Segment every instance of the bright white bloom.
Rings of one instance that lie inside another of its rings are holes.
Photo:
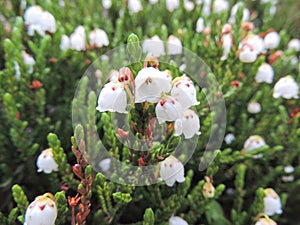
[[[66,35],[62,35],[60,45],[60,49],[63,51],[65,51],[70,48],[70,40],[68,36]]]
[[[21,74],[19,64],[18,65],[17,61],[13,61],[14,65],[15,72],[15,76],[17,81],[20,81],[21,77]]]
[[[229,2],[226,0],[215,0],[214,3],[213,7],[213,11],[218,14],[219,14],[224,11],[227,11],[229,8]]]
[[[257,225],[277,225],[277,223],[271,219],[269,218],[261,218],[254,224]]]
[[[232,8],[231,11],[231,15],[229,19],[229,21],[231,24],[235,23],[236,14],[238,10],[243,4],[242,2],[240,2],[236,3]],[[242,22],[244,22],[249,21],[250,17],[250,13],[249,9],[245,8],[243,9],[243,13]]]
[[[188,224],[185,220],[180,217],[176,216],[172,216],[169,220],[169,225],[188,225]]]
[[[106,158],[106,159],[101,160],[98,165],[99,165],[99,166],[104,173],[106,171],[109,170],[111,164],[111,160],[110,158]]]
[[[143,8],[140,0],[128,0],[128,5],[129,11],[132,15],[133,14],[140,12],[142,9],[143,11]]]
[[[267,34],[264,38],[264,45],[266,49],[272,49],[277,48],[280,42],[280,35],[276,32],[271,32]]]
[[[265,50],[264,44],[264,40],[258,35],[254,35],[252,34],[248,36],[241,42],[252,47],[254,51],[256,51],[257,54],[263,53]]]
[[[135,84],[136,88],[135,93],[135,101],[136,103],[140,103],[146,101],[153,103],[157,102],[160,98],[162,93],[166,93],[170,91],[171,87],[171,80],[167,77],[165,73],[160,71],[159,70],[152,67],[147,67],[139,71],[135,79]]]
[[[50,193],[46,193],[46,194],[36,197],[35,199],[28,207],[25,214],[25,221],[24,225],[55,225],[55,221],[57,217],[57,209],[54,196]]]
[[[89,35],[90,40],[90,44],[94,47],[99,48],[103,46],[108,46],[109,44],[108,36],[107,35],[105,31],[101,29],[96,29],[92,31],[91,32]]]
[[[261,136],[257,135],[252,135],[254,136],[250,136],[245,142],[244,145],[244,149],[246,152],[250,152],[256,149],[261,148],[261,147],[266,146],[266,144],[264,140]]]
[[[175,121],[178,119],[182,119],[184,115],[183,112],[183,110],[180,104],[180,103],[170,96],[163,96],[156,106],[155,110],[156,116],[158,120],[159,124],[161,124],[167,121],[170,122]]]
[[[111,8],[112,4],[112,1],[110,0],[102,0],[102,4],[103,8],[107,10]]]
[[[287,49],[288,48],[290,50],[296,50],[294,51],[299,52],[300,50],[300,40],[298,39],[293,39],[289,41]]]
[[[150,5],[151,4],[155,4],[158,3],[158,0],[149,0]]]
[[[246,63],[250,63],[254,62],[257,58],[257,52],[251,47],[253,46],[244,45],[240,50],[239,57],[240,61]]]
[[[180,1],[178,0],[166,0],[166,7],[169,12],[172,12],[180,6]]]
[[[168,38],[167,43],[167,47],[168,53],[169,55],[173,55],[182,54],[182,43],[180,39],[172,35],[171,34]]]
[[[263,63],[258,69],[258,73],[257,71],[255,78],[256,82],[260,83],[264,82],[268,83],[272,83],[273,82],[274,72],[274,71],[271,65],[267,63]]]
[[[42,17],[40,19],[40,25],[44,31],[49,31],[47,32],[54,33],[56,30],[56,21],[53,15],[50,13],[46,11],[45,11],[42,13]]]
[[[105,84],[99,95],[98,100],[98,105],[96,109],[101,112],[109,111],[112,112],[127,113],[126,110],[127,100],[126,93],[125,91],[122,83],[114,82],[110,82],[106,84]]]
[[[177,119],[175,122],[175,126],[174,124],[175,131],[174,135],[177,136],[181,136],[179,135],[184,134],[185,139],[189,139],[193,137],[195,135],[199,135],[202,133],[199,131],[200,127],[200,121],[198,115],[192,110],[188,109],[184,111],[184,115],[182,119]]]
[[[59,6],[63,8],[64,6],[65,8],[65,4],[64,0],[58,0],[58,2]]]
[[[36,164],[38,168],[37,172],[42,172],[42,171],[47,174],[51,173],[52,171],[56,171],[58,170],[58,166],[54,159],[53,152],[53,151],[50,147],[49,149],[43,150],[41,154],[38,156]]]
[[[281,177],[282,181],[285,182],[293,182],[294,180],[294,175],[291,174],[294,172],[294,167],[290,165],[285,167],[284,168],[285,175]]]
[[[247,107],[247,111],[250,113],[255,114],[260,112],[261,110],[261,106],[258,102],[254,101],[250,101]]]
[[[282,209],[280,197],[278,195],[272,188],[268,188],[264,190],[265,195],[264,200],[264,213],[268,215],[268,216],[272,216],[275,214],[282,214]]]
[[[192,1],[188,0],[184,0],[184,6],[185,10],[189,12],[193,10],[194,8],[194,3]]]
[[[197,102],[196,89],[192,80],[187,77],[188,76],[183,75],[183,76],[176,78],[173,81],[173,86],[171,92],[171,96],[179,102],[184,110],[187,109],[192,106],[197,105],[201,102]]]
[[[230,33],[226,34],[224,34],[222,38],[222,40],[223,54],[221,58],[222,61],[227,59],[228,57],[228,55],[231,49],[232,43],[232,38]]]
[[[30,75],[33,71],[33,66],[35,63],[35,61],[33,57],[24,51],[22,51],[22,55],[24,64],[25,64],[29,66],[28,73],[30,73]]]
[[[84,26],[80,25],[76,27],[74,31],[74,33],[75,33],[79,34],[85,38],[86,36],[85,30]]]
[[[164,55],[165,55],[164,44],[162,40],[156,35],[149,39],[147,39],[145,40],[142,45],[143,52],[148,53],[154,56],[158,57]]]
[[[203,5],[202,14],[206,15],[204,16],[209,16],[211,13],[211,0],[204,0]]]
[[[229,145],[230,144],[235,140],[235,138],[234,134],[230,133],[228,133],[224,138],[225,143]]]
[[[82,26],[78,26],[72,34],[71,33],[70,40],[70,47],[74,50],[80,51],[85,50],[86,40],[85,28]]]
[[[164,161],[160,162],[160,176],[166,183],[166,185],[172,187],[176,181],[180,183],[184,182],[185,181],[184,172],[184,167],[183,165],[178,159],[171,155],[167,158]]]
[[[196,32],[200,33],[204,31],[205,27],[204,20],[201,16],[197,21],[196,26]]]
[[[299,88],[298,84],[294,79],[294,78],[290,76],[285,76],[287,77],[280,78],[277,82],[274,87],[274,91],[273,96],[275,98],[284,97],[282,98],[289,99],[293,98],[297,99],[298,98],[298,94]]]

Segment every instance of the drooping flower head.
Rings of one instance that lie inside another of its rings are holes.
[[[38,156],[36,164],[38,168],[37,172],[43,172],[47,174],[51,173],[52,171],[56,171],[58,170],[58,166],[54,159],[53,151],[52,148],[49,148],[45,150]]]
[[[273,49],[278,47],[280,42],[280,35],[276,32],[271,32],[267,34],[264,38],[264,45],[266,49]]]
[[[264,200],[264,213],[268,215],[268,216],[272,216],[275,214],[282,214],[282,210],[281,201],[279,195],[271,188],[266,188],[264,191],[265,195]]]
[[[276,98],[282,97],[286,99],[290,99],[293,98],[297,99],[298,98],[299,86],[292,76],[285,76],[287,77],[280,78],[277,82],[274,87],[273,97]]]
[[[261,105],[257,102],[253,100],[249,102],[247,107],[247,111],[252,114],[255,114],[260,112],[261,110]]]
[[[103,46],[108,46],[109,44],[108,36],[107,35],[105,31],[101,29],[96,29],[92,31],[91,31],[90,35],[89,33],[90,43],[91,45],[96,48],[99,48]]]
[[[142,45],[143,52],[150,54],[157,57],[164,55],[165,55],[164,45],[163,41],[159,38],[160,37],[156,35],[149,39],[147,39],[145,40]]]
[[[181,104],[172,97],[170,96],[166,96],[166,95],[162,97],[157,104],[155,110],[156,116],[158,120],[159,124],[161,124],[167,121],[170,122],[171,122],[175,121],[179,119],[180,121],[183,117],[183,110]]]
[[[181,40],[173,35],[170,35],[167,40],[167,51],[169,55],[173,55],[182,54],[183,49]]]
[[[200,121],[198,115],[192,110],[188,109],[184,111],[184,115],[182,119],[178,119],[175,121],[175,125],[174,127],[175,131],[174,135],[177,136],[184,134],[185,139],[189,139],[193,137],[195,135],[200,135],[201,132],[199,131],[200,127]]]
[[[255,81],[259,83],[265,82],[267,83],[271,83],[273,82],[274,72],[274,71],[271,65],[267,63],[263,63],[258,69],[258,71],[255,77]]]

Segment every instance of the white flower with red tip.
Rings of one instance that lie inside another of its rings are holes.
[[[180,6],[180,1],[178,0],[166,0],[166,7],[169,12],[172,12]]]
[[[254,101],[250,101],[247,107],[247,111],[252,114],[255,114],[260,112],[261,110],[261,106],[258,102]]]
[[[96,48],[99,48],[103,46],[108,46],[109,44],[108,36],[107,35],[105,31],[101,29],[96,29],[92,31],[91,31],[90,35],[89,33],[90,43],[91,45]]]
[[[240,50],[239,57],[240,61],[246,63],[250,63],[254,62],[257,58],[257,53],[252,46],[246,45],[244,45]]]
[[[264,38],[264,45],[266,49],[272,49],[277,48],[280,42],[280,35],[276,32],[271,32],[267,34]]]
[[[161,124],[167,121],[170,122],[176,121],[178,119],[182,119],[183,117],[183,110],[181,104],[172,97],[170,96],[163,96],[157,104],[155,110],[157,119],[158,119],[159,124]]]
[[[272,216],[275,214],[282,214],[282,207],[280,198],[276,192],[271,188],[268,188],[264,190],[265,195],[264,200],[264,213],[268,215],[268,216]]]
[[[188,225],[188,224],[185,220],[180,217],[176,216],[172,216],[169,220],[169,225]]]
[[[264,40],[258,35],[250,34],[252,35],[248,35],[245,39],[243,39],[242,43],[245,45],[251,46],[254,51],[258,54],[263,53],[265,50],[264,44]]]
[[[202,133],[199,131],[200,127],[200,121],[198,115],[193,111],[189,109],[188,109],[186,110],[185,110],[183,114],[184,114],[182,119],[176,119],[174,127],[175,131],[174,135],[177,136],[181,136],[179,135],[184,134],[185,139],[189,139],[193,137],[195,135],[199,135]]]
[[[52,171],[56,171],[58,170],[58,166],[54,159],[53,150],[50,148],[45,150],[38,156],[36,164],[38,168],[37,172],[43,172],[47,174],[51,173]]]
[[[172,187],[175,183],[176,181],[180,183],[181,183],[185,181],[184,172],[184,167],[182,163],[176,158],[173,156],[169,156],[169,157],[164,160],[165,161],[160,162],[160,176],[166,183],[166,185]]]
[[[142,45],[143,52],[150,54],[153,56],[159,57],[160,56],[165,55],[164,42],[156,35],[149,39],[147,39],[145,40]]]
[[[124,89],[124,85],[122,83],[116,82],[110,82],[106,84],[105,84],[99,95],[98,100],[98,105],[96,109],[101,112],[109,111],[112,112],[127,113],[126,108],[127,104],[127,100],[126,93]]]
[[[273,82],[274,72],[274,71],[271,65],[267,63],[263,63],[258,69],[258,73],[257,71],[255,78],[255,81],[259,83],[265,82],[267,83],[271,83]]]
[[[173,35],[170,35],[167,40],[167,50],[169,55],[173,55],[182,54],[183,49],[181,40]]]
[[[286,99],[289,99],[293,98],[297,99],[298,97],[299,86],[297,82],[295,81],[293,77],[289,76],[285,76],[287,77],[280,78],[277,82],[274,87],[273,97],[276,98],[282,97]]]
[[[162,93],[166,93],[170,91],[172,85],[170,79],[168,79],[168,78],[164,72],[159,71],[159,70],[152,67],[146,67],[139,71],[135,79],[135,88],[136,86],[135,95],[135,103],[140,103],[146,101],[153,103],[157,102],[160,98]]]
[[[178,77],[173,80],[173,86],[171,92],[171,96],[177,100],[181,105],[184,110],[187,109],[192,106],[200,104],[198,103],[196,96],[196,89],[191,79],[184,75],[185,76]]]
[[[295,50],[293,51],[299,52],[300,50],[300,40],[298,39],[293,39],[289,41],[287,49],[288,48],[290,50]]]
[[[36,197],[35,199],[28,207],[25,214],[25,221],[24,225],[55,225],[55,221],[57,217],[57,209],[54,196],[50,193],[46,193],[46,194]]]

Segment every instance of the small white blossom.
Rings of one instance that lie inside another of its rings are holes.
[[[193,10],[194,8],[194,3],[192,1],[188,0],[184,0],[184,6],[185,10],[189,12]]]
[[[147,67],[139,71],[135,79],[135,84],[136,88],[135,93],[135,101],[136,103],[140,103],[146,101],[153,103],[157,102],[160,98],[162,93],[166,93],[170,91],[171,87],[171,80],[167,77],[165,73],[160,71],[159,70],[152,67]]]
[[[47,174],[51,173],[52,171],[56,171],[58,170],[58,166],[54,159],[53,152],[54,151],[50,148],[45,150],[38,156],[36,164],[38,168],[37,172],[43,172]]]
[[[261,106],[258,102],[254,101],[250,101],[247,107],[247,111],[252,114],[255,114],[260,112],[261,110]]]
[[[150,5],[151,4],[155,4],[158,3],[158,0],[149,0]]]
[[[200,18],[198,18],[196,25],[196,32],[200,33],[204,31],[205,27],[204,20],[201,16]]]
[[[66,35],[62,35],[60,45],[60,49],[63,51],[65,51],[70,48],[70,40],[68,36]]]
[[[240,61],[246,63],[250,63],[254,62],[257,58],[257,52],[252,48],[254,47],[246,45],[241,48],[243,49],[240,49],[239,57]]]
[[[161,124],[167,121],[170,122],[176,121],[178,119],[182,119],[183,117],[183,110],[180,104],[180,103],[170,96],[163,96],[157,104],[155,110],[156,116],[158,120],[159,124]]]
[[[22,55],[24,64],[25,64],[29,66],[28,73],[30,73],[30,75],[33,71],[33,66],[35,63],[35,61],[33,57],[24,51],[22,51]]]
[[[25,221],[24,225],[55,225],[55,221],[57,217],[57,209],[54,197],[52,194],[48,193],[45,194],[37,197],[35,199],[28,207],[25,214]]]
[[[106,159],[101,160],[98,165],[99,165],[99,166],[103,172],[104,172],[110,169],[111,161],[111,159],[110,158],[106,158]]]
[[[293,39],[289,41],[287,49],[288,48],[290,50],[296,50],[294,51],[299,52],[300,50],[300,40],[298,39]]]
[[[171,155],[167,158],[164,161],[160,162],[160,176],[166,183],[166,185],[172,187],[175,183],[176,181],[180,183],[181,183],[185,181],[184,172],[184,167],[183,165],[178,159]]]
[[[199,135],[202,133],[199,131],[200,127],[200,121],[198,115],[193,111],[189,109],[188,109],[186,110],[185,110],[183,114],[184,114],[182,119],[176,119],[174,127],[175,131],[174,135],[177,136],[181,136],[179,135],[184,134],[185,139],[189,139],[193,137],[195,135]]]
[[[108,46],[109,44],[108,36],[107,35],[105,31],[101,29],[96,29],[92,31],[91,32],[89,35],[90,40],[90,44],[94,47],[99,48],[103,46]]]
[[[171,92],[171,96],[177,100],[181,105],[184,110],[187,109],[192,106],[197,105],[201,102],[197,102],[196,89],[193,82],[186,76],[184,75],[180,77],[175,78],[173,82],[173,86]]]
[[[284,171],[285,175],[281,177],[282,181],[285,182],[293,182],[294,180],[294,175],[292,174],[294,171],[294,167],[290,165],[285,167],[284,166]]]
[[[235,23],[236,14],[239,8],[240,7],[241,7],[243,3],[241,2],[236,3],[232,8],[231,11],[231,15],[229,19],[229,21],[231,24]],[[245,8],[243,9],[243,13],[242,22],[244,22],[249,21],[250,17],[250,13],[249,9]]]
[[[259,35],[255,35],[251,34],[252,35],[248,35],[242,42],[244,44],[251,46],[256,53],[259,54],[265,52],[264,41]]]
[[[102,0],[102,4],[103,8],[107,10],[111,8],[112,4],[112,1],[110,0]]]
[[[280,42],[280,35],[276,32],[271,32],[267,34],[264,38],[264,45],[266,49],[272,49],[277,48]]]
[[[259,83],[265,82],[267,83],[271,83],[273,82],[274,72],[274,71],[271,65],[267,63],[263,63],[258,69],[258,73],[257,71],[255,78],[255,81]]]
[[[230,144],[235,140],[235,138],[234,134],[230,133],[228,133],[224,138],[225,143],[229,145]]]
[[[165,55],[164,44],[162,40],[156,35],[149,39],[147,39],[145,40],[142,45],[143,52],[148,53],[154,56],[158,57],[164,55]]]
[[[232,38],[230,33],[226,34],[224,34],[222,38],[222,40],[223,54],[221,58],[222,61],[227,59],[230,51],[231,50],[232,42]]]
[[[213,11],[218,14],[219,14],[224,11],[227,11],[229,8],[229,2],[226,0],[215,0],[214,3],[213,7]]]
[[[298,94],[299,88],[298,84],[294,79],[294,78],[290,76],[285,76],[287,77],[280,78],[277,82],[274,87],[273,97],[276,98],[282,97],[286,99],[290,99],[293,98],[297,99],[298,98]]]
[[[264,213],[268,215],[268,216],[272,216],[275,214],[282,214],[282,209],[280,197],[278,195],[272,188],[268,188],[264,190],[265,195],[264,200]]]
[[[254,224],[257,225],[277,225],[277,223],[271,219],[269,218],[261,218]]]
[[[204,0],[202,12],[202,14],[206,16],[210,16],[211,12],[211,0]]]
[[[143,11],[143,8],[140,0],[128,0],[128,5],[129,11],[132,15],[133,14],[140,12],[142,9]]]
[[[17,61],[14,60],[13,63],[14,63],[15,75],[17,81],[20,81],[21,77],[21,74],[19,64],[18,65]]]
[[[45,11],[42,13],[42,17],[40,19],[40,24],[43,30],[46,31],[51,32],[49,33],[54,33],[56,30],[56,21],[53,15],[50,13],[46,11]]]
[[[180,3],[180,1],[178,0],[166,0],[166,7],[169,12],[172,12],[179,7]]]
[[[171,34],[168,38],[167,43],[167,47],[168,53],[169,55],[173,55],[182,54],[182,43],[180,39],[172,35]]]
[[[180,217],[176,216],[172,216],[169,220],[169,225],[188,225],[188,224],[185,220]]]
[[[263,138],[258,135],[255,135],[251,136],[245,141],[244,146],[244,150],[246,153],[262,147],[265,146],[266,146],[266,144]],[[262,154],[258,154],[253,157],[255,158],[262,158],[263,156]]]
[[[70,40],[70,46],[73,50],[80,51],[85,50],[86,40],[85,28],[82,26],[78,26],[72,34],[71,33]]]

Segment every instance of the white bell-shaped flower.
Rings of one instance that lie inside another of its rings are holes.
[[[38,156],[36,164],[38,168],[37,172],[43,172],[47,174],[51,173],[52,171],[56,171],[58,170],[58,166],[54,159],[53,151],[50,147],[49,149],[43,150],[41,154]]]
[[[56,30],[56,21],[53,15],[50,13],[46,11],[45,10],[42,14],[42,17],[40,18],[40,22],[39,22],[41,26],[41,28],[45,31],[49,31],[47,32],[54,33]]]
[[[180,6],[180,1],[178,0],[166,0],[166,7],[169,12],[172,12]]]
[[[193,10],[195,6],[193,2],[189,0],[184,0],[184,6],[185,10],[189,12]]]
[[[213,11],[218,14],[219,14],[224,11],[228,11],[229,7],[229,2],[226,0],[215,0],[213,6]]]
[[[261,106],[258,102],[254,101],[250,101],[248,104],[247,109],[248,112],[252,114],[255,114],[260,112],[261,110]]]
[[[233,133],[228,133],[224,138],[225,143],[229,145],[230,144],[235,140],[235,137]]]
[[[227,59],[228,57],[228,55],[231,49],[232,43],[232,38],[230,33],[226,34],[224,34],[222,38],[222,40],[223,54],[221,58],[222,61]]]
[[[26,25],[38,24],[42,15],[43,11],[43,9],[39,6],[34,5],[27,8],[24,13],[24,21]]]
[[[169,220],[169,225],[188,225],[188,224],[185,220],[180,217],[176,216],[172,216]]]
[[[199,135],[202,133],[199,131],[200,127],[200,121],[198,115],[192,110],[188,109],[184,111],[184,115],[182,119],[176,119],[174,127],[175,131],[174,135],[177,136],[181,136],[179,135],[184,134],[185,139],[189,139],[193,137],[195,135]]]
[[[196,25],[196,32],[200,33],[204,31],[205,27],[204,20],[201,16],[200,18],[198,18]]]
[[[267,217],[268,218],[261,218],[254,224],[257,225],[277,225],[277,223],[271,219]]]
[[[70,40],[68,36],[66,35],[62,35],[61,39],[60,46],[59,46],[62,51],[65,51],[70,48]]]
[[[264,41],[259,35],[250,34],[252,35],[248,35],[242,42],[244,44],[251,46],[256,53],[259,54],[265,52]]]
[[[244,45],[240,51],[239,56],[240,61],[246,63],[250,63],[254,62],[257,58],[257,52],[251,47],[253,46],[245,45]]]
[[[295,81],[293,77],[289,76],[285,76],[287,77],[280,78],[277,82],[274,87],[273,97],[276,98],[282,97],[286,99],[289,99],[293,98],[297,99],[298,97],[299,86],[297,82]]]
[[[203,2],[203,5],[202,14],[206,16],[210,16],[211,12],[211,0],[203,0],[205,1],[200,3],[202,4]]]
[[[29,67],[28,72],[30,75],[33,71],[33,66],[35,63],[35,61],[33,57],[24,51],[22,51],[22,55],[24,64],[28,65]]]
[[[108,46],[109,44],[108,36],[107,35],[105,31],[101,29],[96,29],[92,31],[91,31],[89,35],[90,41],[90,43],[93,47],[98,48],[102,47],[103,46]]]
[[[284,167],[284,171],[285,175],[284,174],[281,178],[283,182],[292,182],[294,181],[294,177],[293,173],[295,169],[293,169],[295,168],[291,165]]]
[[[163,96],[157,104],[155,110],[157,119],[158,119],[159,124],[161,124],[167,121],[170,122],[176,121],[178,119],[182,119],[183,117],[183,110],[180,104],[180,103],[170,96]]]
[[[274,71],[271,65],[267,63],[263,63],[258,69],[258,73],[257,71],[255,78],[255,81],[259,83],[265,82],[267,83],[271,83],[273,82],[274,72]]]
[[[112,4],[112,0],[102,0],[102,4],[103,8],[107,10],[111,8]]]
[[[300,50],[300,40],[298,39],[293,39],[289,41],[287,49],[288,48],[290,50],[295,50],[293,51],[299,52]]]
[[[85,50],[86,40],[85,28],[82,26],[78,26],[72,34],[71,33],[70,40],[70,46],[73,50],[80,51]]]
[[[153,56],[159,57],[160,56],[165,55],[164,42],[156,35],[149,39],[147,39],[145,40],[142,45],[143,52],[150,54]]]
[[[272,49],[277,48],[280,42],[280,35],[276,32],[271,32],[267,34],[264,38],[264,45],[266,49]]]
[[[264,213],[269,216],[273,216],[275,214],[282,214],[282,207],[280,198],[278,194],[271,188],[268,188],[264,190],[265,195],[264,200]]]
[[[46,193],[46,194],[36,197],[35,199],[28,207],[25,214],[25,221],[24,225],[55,225],[55,221],[57,217],[57,209],[54,196],[50,193]]]
[[[106,84],[105,84],[99,95],[98,100],[98,105],[96,108],[98,111],[103,112],[108,111],[112,112],[127,113],[126,109],[127,103],[127,99],[123,84],[118,82],[110,82]]]
[[[146,101],[153,103],[157,102],[160,98],[162,93],[166,93],[170,91],[172,85],[170,79],[168,79],[165,73],[160,71],[159,70],[152,67],[146,67],[139,71],[135,79],[135,88],[136,86],[135,95],[135,101],[136,103],[140,103]]]
[[[197,105],[201,102],[197,102],[196,89],[193,82],[185,75],[174,79],[172,88],[171,92],[171,96],[177,100],[181,105],[184,110],[187,109],[192,106]]]
[[[261,136],[257,135],[252,135],[254,136],[251,136],[246,140],[244,144],[244,148],[246,152],[249,152],[262,147],[266,145],[265,141],[264,140]]]
[[[238,12],[239,7],[241,7],[243,3],[241,2],[236,3],[232,8],[231,11],[231,15],[229,19],[229,22],[232,24],[236,23],[235,22],[236,16],[237,10]],[[243,13],[242,22],[244,22],[249,21],[250,17],[250,13],[249,9],[245,8],[243,9]]]
[[[137,13],[143,10],[143,8],[140,0],[128,0],[128,8],[130,13],[133,14]]]
[[[167,51],[169,55],[173,55],[182,54],[183,49],[181,40],[173,35],[171,35],[168,37],[167,44]]]
[[[161,179],[165,181],[167,186],[168,186],[172,187],[175,183],[176,181],[180,183],[184,182],[185,181],[184,172],[184,167],[183,165],[178,159],[171,155],[167,158],[164,161],[160,162],[160,175]]]

